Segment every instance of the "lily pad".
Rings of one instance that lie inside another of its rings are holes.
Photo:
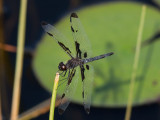
[[[115,54],[105,59],[99,60],[92,63],[95,72],[94,77],[93,91],[92,98],[92,106],[98,106],[117,107],[124,106],[127,104],[129,88],[133,65],[138,31],[142,6],[142,4],[135,3],[129,2],[119,2],[115,3],[106,3],[95,5],[89,6],[76,11],[90,40],[92,47],[93,53],[93,57],[99,55],[110,52],[114,52]],[[142,104],[155,101],[159,99],[160,95],[160,53],[159,55],[160,47],[160,37],[154,42],[143,46],[140,53],[140,59],[138,69],[137,76],[135,84],[133,99],[133,104],[136,105]],[[33,69],[42,86],[49,91],[53,91],[52,90],[55,74],[57,71],[59,62],[66,61],[70,58],[67,55],[49,35],[43,34],[41,42],[37,46],[37,48],[35,52],[35,56],[33,60]],[[160,14],[158,10],[150,6],[147,6],[144,28],[143,35],[143,42],[150,39],[160,28]],[[69,19],[70,13],[63,18],[56,24],[54,26],[60,31],[69,39],[73,42],[72,32],[71,34],[70,25]],[[79,103],[83,103],[81,89],[81,78],[79,81],[76,93],[72,100],[74,102]],[[64,83],[58,90],[58,95],[62,95],[65,85]]]

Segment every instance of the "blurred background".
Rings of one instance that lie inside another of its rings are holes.
[[[64,16],[72,11],[86,7],[92,5],[94,5],[105,2],[111,3],[114,2],[121,2],[122,0],[49,0],[42,1],[38,0],[28,0],[27,15],[26,33],[25,48],[24,62],[23,66],[22,83],[20,103],[20,114],[23,113],[38,104],[50,98],[52,94],[42,87],[38,81],[32,69],[32,63],[33,53],[36,49],[37,43],[39,43],[42,36],[43,30],[41,27],[40,23],[44,20],[52,24],[54,24],[60,20]],[[4,120],[8,120],[10,115],[11,109],[12,91],[13,87],[13,83],[15,68],[16,53],[17,39],[17,33],[19,12],[20,0],[0,0],[0,6],[4,13],[0,12],[1,31],[5,35],[0,36],[0,44],[2,43],[6,44],[11,46],[5,49],[0,46],[0,72],[1,104],[2,114]],[[104,120],[104,119],[115,120],[123,120],[125,115],[125,107],[119,108],[111,108],[91,107],[91,112],[88,116],[84,111],[84,109],[82,105],[71,103],[63,115],[59,116],[57,109],[55,111],[55,120],[63,119],[66,120],[95,120],[99,119]],[[132,113],[131,120],[149,120],[153,119],[156,120],[160,120],[160,107],[159,102],[153,102],[146,105],[141,105],[134,107]],[[158,11],[160,10],[160,0],[124,0],[122,2],[136,2],[140,4],[144,3],[153,7]],[[49,113],[49,108],[48,112],[44,112],[44,113],[32,119],[33,120],[44,120],[48,119]]]

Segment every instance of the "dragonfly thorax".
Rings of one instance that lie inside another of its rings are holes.
[[[77,58],[73,58],[67,61],[69,62],[66,63],[66,67],[67,69],[71,69],[77,67],[78,65],[82,65],[83,64],[81,60],[82,59]]]

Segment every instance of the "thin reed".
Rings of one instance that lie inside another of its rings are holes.
[[[24,48],[25,38],[26,22],[26,18],[27,4],[27,0],[21,0],[20,7],[19,21],[18,28],[18,38],[17,49],[16,64],[14,80],[13,94],[12,103],[11,111],[11,115],[10,119],[12,120],[16,120],[18,118],[19,108],[20,101],[21,87],[21,80],[23,64],[23,60]]]
[[[51,102],[50,111],[49,120],[54,120],[54,114],[55,104],[56,98],[57,90],[59,79],[59,74],[57,71],[56,75],[53,88]]]
[[[135,56],[134,60],[133,69],[131,77],[131,80],[129,94],[127,95],[129,95],[127,107],[125,116],[125,120],[130,120],[131,116],[132,108],[132,104],[134,92],[134,87],[136,76],[138,65],[140,53],[141,46],[142,36],[144,23],[146,11],[146,5],[143,5],[142,8],[141,16],[140,21],[140,23],[138,31],[137,43],[136,45]]]

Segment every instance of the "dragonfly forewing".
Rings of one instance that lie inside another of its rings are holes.
[[[80,46],[79,45],[81,52],[81,54],[82,58],[91,57],[92,54],[91,45],[86,33],[78,16],[76,13],[72,13],[70,17],[71,29],[74,41],[78,43]]]
[[[41,23],[42,27],[48,35],[54,38],[59,45],[71,58],[75,57],[75,51],[74,53],[75,49],[74,51],[72,42],[69,41],[71,40],[69,40],[60,32],[53,26],[47,23],[47,22],[43,22]]]

